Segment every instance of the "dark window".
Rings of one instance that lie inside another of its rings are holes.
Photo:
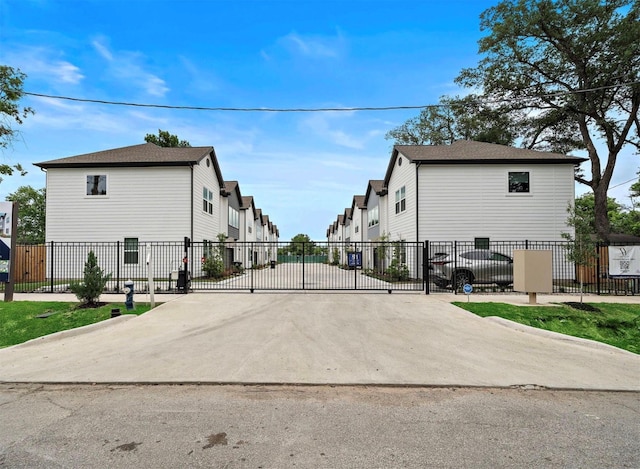
[[[405,200],[406,193],[405,186],[402,186],[400,189],[395,192],[395,213],[397,214],[402,212],[406,210],[406,198]]]
[[[509,193],[530,193],[530,172],[509,172],[509,188],[508,186]]]
[[[107,175],[86,175],[86,196],[103,195],[107,194]]]
[[[138,264],[138,238],[124,238],[124,264]]]
[[[474,240],[474,244],[476,249],[489,249],[489,238],[475,238]]]

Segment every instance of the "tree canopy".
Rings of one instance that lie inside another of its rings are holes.
[[[576,180],[590,187],[594,193],[595,229],[599,238],[607,241],[611,228],[607,213],[607,193],[619,153],[626,145],[640,149],[640,122],[638,115],[640,102],[640,2],[632,0],[504,0],[481,14],[481,29],[489,33],[479,41],[479,52],[484,55],[477,67],[463,70],[456,81],[467,88],[479,89],[494,102],[504,103],[512,116],[518,117],[523,145],[527,147],[566,153],[573,150],[586,150],[591,166],[591,173],[588,178],[578,175]],[[607,148],[603,153],[597,148],[600,141]]]
[[[35,189],[30,186],[22,186],[5,198],[9,201],[18,202],[18,221],[16,242],[19,244],[41,244],[45,242],[45,223],[46,219],[45,202],[45,189]]]
[[[457,83],[479,94],[462,98],[441,98],[439,106],[425,109],[420,115],[388,133],[387,137],[406,144],[444,144],[459,138],[506,144],[517,143],[527,148],[566,154],[576,150],[586,151],[591,165],[589,177],[576,171],[576,181],[589,186],[594,194],[594,230],[601,240],[607,240],[611,229],[607,208],[607,194],[618,156],[626,146],[640,151],[640,1],[634,0],[502,0],[495,6],[483,12],[480,18],[481,30],[487,34],[479,41],[479,53],[483,56],[476,67],[464,69],[456,79]]]
[[[20,107],[19,102],[24,95],[23,88],[24,82],[26,75],[19,70],[5,65],[0,65],[0,148],[5,148],[9,146],[17,135],[18,131],[11,125],[16,124],[22,124],[24,119],[30,114],[35,112],[29,107]],[[2,172],[2,174],[11,174],[6,172]]]
[[[159,146],[164,147],[189,147],[191,146],[189,142],[185,140],[180,140],[178,136],[171,134],[167,131],[159,129],[158,131],[158,135],[151,134],[147,134],[144,139],[148,143],[152,143]]]
[[[457,98],[441,97],[439,106],[431,106],[422,110],[419,116],[410,119],[401,125],[387,132],[384,138],[394,140],[394,144],[409,145],[438,145],[449,144],[461,139],[509,145],[513,144],[517,134],[517,129],[514,121],[497,106],[491,106],[483,103],[479,96],[471,95]]]

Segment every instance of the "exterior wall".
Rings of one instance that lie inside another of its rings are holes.
[[[379,238],[381,234],[380,223],[380,209],[381,211],[380,202],[380,198],[376,193],[372,191],[369,196],[367,204],[367,210],[371,210],[378,206],[378,217],[379,223],[373,226],[369,227],[368,224],[368,217],[366,227],[367,231],[366,240],[373,241]]]
[[[228,212],[230,207],[237,211],[239,217],[240,207],[241,204],[235,191],[225,198],[227,198],[227,233],[229,237],[239,241],[240,237],[240,227],[235,227],[231,226]]]
[[[351,222],[351,230],[352,230],[350,238],[352,242],[359,242],[363,241],[363,229],[362,220],[363,216],[362,214],[363,210],[359,208],[356,204],[353,209],[352,217]]]
[[[52,168],[47,171],[46,226],[46,241],[122,241],[126,238],[137,238],[141,241],[180,241],[191,233],[191,169],[186,167],[114,168],[109,167],[99,168]],[[107,175],[107,196],[86,196],[86,175]],[[202,205],[202,188],[198,188],[198,206]]]
[[[410,163],[407,158],[399,154],[388,182],[388,193],[384,198],[386,201],[385,216],[386,214],[386,232],[389,236],[389,240],[395,240],[416,241],[416,189],[415,184],[416,170],[416,166]],[[396,191],[405,186],[405,210],[396,214],[395,209],[395,203]]]
[[[208,157],[200,162],[202,163],[194,166],[193,198],[194,223],[193,232],[193,241],[217,241],[217,236],[221,231],[221,212],[219,211],[220,203],[220,182],[218,181],[212,164],[207,167],[206,160]],[[212,193],[213,214],[203,211],[203,188],[207,187]],[[161,205],[165,203],[170,199],[166,195],[162,199]],[[160,203],[158,199],[155,203]]]
[[[535,240],[544,241],[561,240],[561,233],[571,231],[566,224],[568,204],[575,200],[573,165],[511,164],[477,165],[459,165],[424,165],[419,168],[419,193],[420,226],[419,235],[421,239],[434,241],[447,240],[472,241],[477,237],[485,237],[491,240]],[[508,192],[508,171],[530,171],[530,194],[513,194]]]

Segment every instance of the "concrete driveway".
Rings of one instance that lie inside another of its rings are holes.
[[[162,383],[266,383],[461,386],[541,386],[553,388],[615,390],[640,390],[640,356],[611,347],[559,335],[506,326],[494,320],[480,318],[449,304],[452,295],[361,293],[278,293],[196,293],[177,298],[140,317],[124,316],[97,325],[0,350],[0,382]],[[477,301],[493,301],[491,297],[473,297]],[[524,304],[527,298],[521,294],[516,301]],[[551,297],[548,301],[564,301]]]

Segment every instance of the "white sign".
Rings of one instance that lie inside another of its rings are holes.
[[[609,262],[609,276],[635,277],[640,277],[640,246],[608,246]]]

